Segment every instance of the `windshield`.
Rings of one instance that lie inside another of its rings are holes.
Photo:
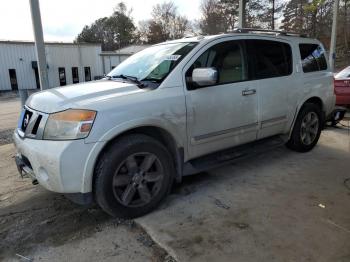
[[[107,76],[112,77],[118,78],[120,76],[128,76],[137,78],[137,80],[142,81],[154,81],[159,83],[165,79],[165,78],[187,54],[195,47],[197,43],[188,42],[186,43],[172,43],[153,46],[135,54],[124,61],[111,71]]]

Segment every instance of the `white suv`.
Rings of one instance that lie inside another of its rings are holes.
[[[326,117],[331,114],[335,103],[332,73],[326,60],[324,48],[319,41],[284,33],[254,32],[240,30],[233,33],[176,40],[155,45],[132,56],[118,66],[102,80],[43,91],[32,95],[25,104],[14,139],[17,150],[16,163],[21,174],[31,176],[33,181],[52,191],[63,193],[76,202],[88,203],[94,200],[110,215],[122,217],[137,217],[154,209],[170,190],[173,181],[181,181],[182,176],[200,172],[228,162],[251,153],[265,151],[269,148],[284,143],[293,150],[304,152],[311,150],[318,141]]]

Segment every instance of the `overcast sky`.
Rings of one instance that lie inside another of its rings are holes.
[[[113,12],[113,9],[119,1],[117,0],[40,0],[40,5],[45,41],[61,41],[66,42],[73,41],[75,37],[82,29],[84,25],[89,24],[101,17],[108,16]],[[0,40],[33,40],[33,36],[29,2],[29,0],[0,0]],[[133,9],[132,15],[136,24],[140,21],[150,18],[151,9],[154,4],[163,2],[165,0],[124,0],[128,7]],[[190,19],[195,19],[199,18],[199,10],[200,0],[174,0],[180,14],[185,15]]]

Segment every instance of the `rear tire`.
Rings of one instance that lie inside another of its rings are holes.
[[[311,103],[306,103],[301,109],[296,120],[290,139],[287,143],[287,147],[295,151],[300,152],[307,152],[313,149],[317,143],[319,139],[321,132],[323,124],[322,112],[319,106],[315,104]]]
[[[170,191],[174,176],[174,167],[171,156],[167,149],[158,141],[145,135],[137,134],[133,134],[121,138],[112,143],[103,154],[100,159],[95,170],[94,189],[94,196],[96,201],[103,210],[112,216],[123,218],[133,218],[141,216],[148,213],[157,207],[161,201]]]

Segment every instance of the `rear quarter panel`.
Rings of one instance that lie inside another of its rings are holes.
[[[295,90],[290,91],[290,101],[294,99],[294,120],[289,124],[293,125],[288,127],[288,129],[291,130],[300,109],[306,101],[312,98],[316,97],[321,99],[322,103],[323,110],[326,116],[330,114],[333,110],[335,105],[335,99],[333,83],[333,74],[330,69],[328,60],[326,54],[325,55],[327,63],[327,70],[305,73],[303,72],[299,44],[303,43],[310,44],[317,44],[323,46],[319,41],[311,39],[300,39],[302,40],[295,41],[293,46],[294,50],[294,57],[297,61],[296,66],[297,78],[295,82],[296,84]]]

